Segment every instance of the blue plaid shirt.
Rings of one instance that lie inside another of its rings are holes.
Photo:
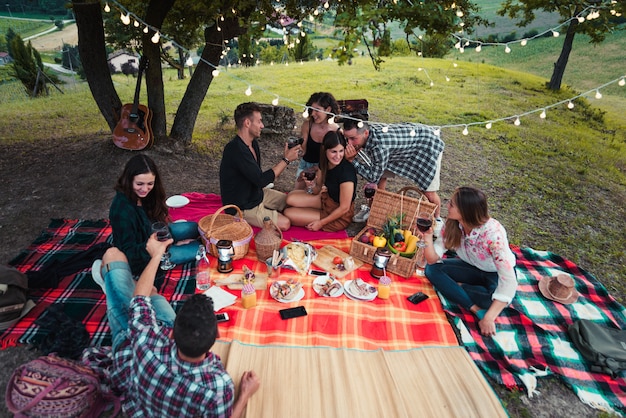
[[[130,417],[230,417],[234,398],[234,383],[226,371],[219,357],[211,352],[202,362],[193,364],[182,360],[178,357],[176,345],[169,335],[171,329],[158,326],[150,298],[138,296],[131,300],[128,339],[119,345],[114,355],[114,366],[110,375],[113,388],[124,394],[123,409]]]
[[[439,136],[428,126],[412,123],[403,123],[386,125],[375,123],[369,123],[369,136],[364,147],[360,152],[365,152],[372,163],[368,165],[359,155],[354,159],[353,163],[358,173],[370,182],[378,182],[386,170],[402,177],[408,178],[417,184],[422,190],[426,190],[430,185],[436,173],[437,160],[445,145]],[[411,130],[415,130],[415,136],[410,135]],[[387,125],[387,133],[381,130]]]

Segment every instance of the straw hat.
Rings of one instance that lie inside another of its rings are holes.
[[[575,288],[575,283],[572,277],[566,274],[559,274],[556,276],[542,278],[539,283],[539,289],[544,296],[549,299],[564,304],[570,304],[576,301],[579,295],[579,294]]]

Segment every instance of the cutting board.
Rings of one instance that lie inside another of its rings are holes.
[[[338,256],[344,259],[350,255],[330,245],[328,245],[316,250],[317,256],[313,263],[320,268],[328,272],[333,276],[337,278],[342,278],[351,272],[357,269],[363,265],[363,262],[353,257],[356,266],[351,270],[347,269],[343,271],[338,270],[333,262],[334,257]]]
[[[220,286],[226,286],[232,290],[237,290],[242,289],[243,285],[241,281],[244,272],[229,274],[228,276],[215,279],[215,285]],[[255,274],[254,288],[258,290],[265,290],[267,287],[267,274],[263,273]]]

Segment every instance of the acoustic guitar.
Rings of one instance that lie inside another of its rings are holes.
[[[137,83],[135,91],[134,100],[132,104],[126,104],[122,107],[119,120],[113,132],[113,142],[117,147],[128,150],[142,150],[152,145],[153,141],[153,135],[151,126],[152,114],[149,107],[139,104],[139,98],[141,86],[142,75],[147,63],[146,57],[142,57],[140,63],[137,79]]]

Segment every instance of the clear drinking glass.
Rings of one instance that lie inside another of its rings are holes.
[[[172,238],[171,233],[167,224],[163,222],[156,222],[152,224],[152,232],[156,234],[156,239],[162,242],[166,241]],[[170,255],[168,250],[162,256],[160,268],[163,270],[169,270],[175,267],[175,264],[170,261]]]

